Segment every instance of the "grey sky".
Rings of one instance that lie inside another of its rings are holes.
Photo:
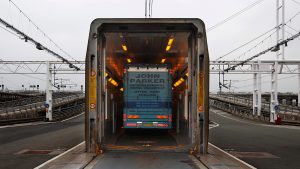
[[[113,18],[117,17],[128,18],[144,18],[144,0],[55,0],[13,0],[17,5],[48,35],[65,50],[78,60],[84,60],[86,51],[89,26],[92,20],[96,18]],[[270,29],[275,27],[275,0],[264,0],[262,3],[212,31],[208,32],[209,53],[212,61],[213,60]],[[200,18],[205,22],[207,28],[219,22],[257,0],[212,0],[208,1],[200,0],[154,0],[153,9],[153,18]],[[7,60],[56,60],[53,56],[37,50],[31,45],[25,43],[1,29],[0,30],[0,59]],[[49,42],[35,31],[9,2],[8,0],[0,0],[0,17],[15,25],[15,26],[38,39],[45,44]],[[20,83],[27,84],[33,83],[33,80],[19,75],[14,76],[0,75],[6,86],[16,89],[21,87]],[[286,59],[300,59],[299,39],[289,43],[286,53]],[[291,0],[286,0],[286,19],[288,19],[300,11],[300,5],[298,5]],[[291,91],[295,92],[297,89],[297,77],[288,79],[289,83],[280,82],[279,87],[280,91]],[[261,45],[245,55],[242,59],[253,55],[275,43],[274,35]],[[253,43],[223,59],[231,60],[235,58],[263,39]],[[300,14],[289,25],[300,31]],[[234,84],[236,86],[247,86],[238,90],[246,90],[251,89],[252,80],[247,82]],[[217,91],[217,86],[216,77],[212,75],[211,82],[211,87],[212,91]],[[72,80],[84,84],[83,75],[75,75],[77,78]],[[275,55],[273,53],[262,56],[261,59],[274,59]],[[252,76],[229,76],[233,79],[248,79]],[[264,91],[268,91],[270,86],[267,82],[263,87]],[[296,32],[287,28],[287,31],[293,34]],[[76,80],[80,77],[83,80]],[[38,82],[43,86],[43,82]]]

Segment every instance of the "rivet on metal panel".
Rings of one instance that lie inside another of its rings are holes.
[[[97,33],[94,33],[92,37],[95,39],[97,39],[98,35]]]
[[[199,32],[198,34],[198,38],[202,38],[203,37],[203,33]]]

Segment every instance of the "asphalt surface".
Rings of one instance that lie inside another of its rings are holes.
[[[257,123],[248,120],[244,120],[218,110],[210,110],[210,120],[211,120],[219,124],[219,127],[216,127],[210,130],[210,142],[245,161],[250,164],[260,169],[300,169],[300,127],[292,126],[277,126]]]
[[[243,120],[218,110],[211,110],[210,119],[220,125],[210,130],[210,142],[223,149],[237,156],[248,163],[260,169],[300,169],[300,127],[288,126],[276,126],[257,123],[247,120]],[[50,159],[62,152],[78,144],[84,140],[84,116],[80,116],[71,120],[63,122],[3,128],[0,127],[0,169],[14,169],[23,168],[21,169],[33,168]],[[164,152],[160,153],[154,152],[133,153],[127,152],[109,152],[104,155],[101,163],[97,163],[93,168],[123,168],[124,164],[132,165],[128,168],[169,168],[167,167],[188,169],[197,167],[190,157],[183,153],[178,153]],[[177,145],[174,139],[165,132],[142,131],[144,132],[129,131],[119,138],[117,145],[147,144],[156,145]]]
[[[30,169],[35,167],[41,164],[66,150],[73,147],[78,144],[84,140],[84,116],[82,115],[76,118],[63,122],[51,123],[45,124],[31,125],[14,127],[4,128],[0,128],[0,169]]]

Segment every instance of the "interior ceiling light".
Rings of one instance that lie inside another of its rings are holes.
[[[179,80],[174,83],[174,87],[176,87],[182,84],[185,80],[182,78],[179,79]]]
[[[166,51],[169,51],[170,50],[173,43],[174,39],[172,36],[170,39],[169,37],[168,43],[166,49]]]
[[[188,71],[185,75],[188,77]]]
[[[165,58],[161,60],[162,65],[164,62],[165,64],[166,59]]]
[[[131,63],[131,59],[129,58],[127,58],[127,62],[130,63]]]
[[[168,42],[168,46],[171,46],[174,40],[174,38],[170,38]]]
[[[119,88],[121,89],[119,90],[123,92],[125,90],[123,88]]]
[[[171,46],[168,45],[166,48],[166,51],[169,51],[171,47]]]
[[[126,52],[128,50],[126,45],[124,44],[122,44],[122,49]]]
[[[118,83],[112,78],[108,79],[108,80],[112,85],[117,86],[118,86]]]
[[[115,86],[119,86],[119,85],[113,78],[109,78],[108,80],[111,84]]]

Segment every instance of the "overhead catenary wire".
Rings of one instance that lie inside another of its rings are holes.
[[[288,25],[284,25],[286,26],[292,30],[296,32],[300,31],[298,30],[297,30],[294,28]]]
[[[278,28],[276,27],[275,27],[271,29],[256,37],[240,46],[236,48],[221,56],[216,59],[217,60],[221,59],[227,56],[241,48],[262,37],[272,31]]]
[[[273,33],[272,33],[266,38],[261,41],[245,52],[240,55],[234,59],[234,60],[239,58],[249,52],[255,48],[260,44],[261,44],[265,41],[273,36],[276,32],[275,30]],[[300,12],[298,12],[290,18],[286,23],[283,24],[288,27],[289,27],[289,28],[294,30],[295,32],[299,32],[299,31],[295,29],[288,25],[288,23],[291,23],[300,13]],[[227,52],[229,53],[222,56],[217,59],[218,60],[224,57],[229,55],[230,54],[243,47],[252,42],[252,41],[251,39],[248,44],[247,42],[245,45],[241,45],[241,46],[233,50],[231,51],[233,52]],[[281,24],[277,26],[276,27],[271,29],[269,32],[276,29],[280,28],[283,25]],[[257,39],[255,38],[253,40],[254,41]],[[264,36],[263,33],[261,37]],[[256,38],[259,39],[259,38],[260,37]],[[268,33],[267,31],[266,34]]]
[[[290,22],[300,14],[300,12],[298,12],[289,19],[288,20],[286,23]]]
[[[290,76],[281,78],[278,78],[279,82],[281,80],[287,79],[298,76],[300,75],[294,75]],[[236,88],[241,88],[250,87],[254,85],[252,84],[248,84],[250,85],[246,85],[238,87]],[[270,80],[266,81],[262,81],[261,84],[263,84],[271,82]]]
[[[18,5],[11,0],[8,1],[14,6],[14,7],[18,9],[21,14],[26,18],[27,18],[30,23],[39,31],[41,32],[43,36],[44,36],[52,43],[62,52],[67,56],[75,61],[78,61],[73,57],[69,54],[69,53],[64,50],[53,40],[38,26],[37,25],[37,24],[30,19],[28,15],[27,15],[22,11]]]
[[[42,79],[34,76],[23,74],[19,74],[19,75],[28,77],[42,81],[45,81],[45,79]],[[8,72],[14,73],[14,71],[5,69],[1,67],[0,69],[1,69]]]
[[[38,77],[25,74],[18,74],[16,75],[23,76],[31,78],[44,82],[45,80],[46,79],[38,78]],[[16,72],[12,70],[5,64],[4,66],[8,67],[6,68],[8,69],[4,69],[2,65],[2,67],[0,67],[0,69],[11,73],[15,73]],[[56,84],[51,84],[52,86],[57,88],[58,87],[54,85]],[[0,59],[0,62],[3,62],[5,60]],[[76,83],[72,81],[70,81],[73,83]]]
[[[68,60],[66,59],[62,56],[55,52],[43,45],[39,42],[29,36],[23,32],[19,30],[12,25],[5,21],[1,18],[0,19],[0,23],[4,25],[7,28],[14,32],[20,37],[24,38],[25,42],[31,42],[35,45],[37,49],[42,50],[44,50],[49,53],[66,63],[68,63],[70,68],[74,68],[76,70],[80,70],[80,68],[79,68],[73,64]]]
[[[249,79],[236,80],[236,82],[243,82],[253,80],[253,78],[247,78]],[[269,75],[262,75],[262,77],[271,76]]]
[[[300,5],[300,2],[299,2],[295,0],[290,0],[299,5]]]
[[[225,19],[219,22],[212,26],[207,29],[208,32],[213,30],[229,21],[238,16],[244,13],[252,8],[256,6],[265,0],[259,0],[249,5],[241,10],[237,12]]]
[[[275,31],[271,33],[268,37],[265,38],[261,41],[255,45],[251,48],[249,49],[245,52],[241,54],[237,57],[236,57],[232,60],[235,60],[241,58],[243,56],[244,56],[249,52],[250,52],[254,49],[258,47],[259,45],[264,43],[267,39],[271,38],[276,32],[276,29]]]
[[[282,80],[287,79],[298,76],[300,75],[294,75],[290,76],[281,78],[278,78],[278,80]],[[245,85],[238,87],[235,88],[241,88],[250,87],[254,85],[252,84],[248,84],[246,85]],[[250,79],[239,80],[236,82],[241,82],[253,80],[253,78],[248,78]],[[267,81],[263,81],[259,84],[264,84],[272,81],[268,80]],[[271,75],[264,75],[261,77],[266,77]]]
[[[1,28],[11,34],[20,38],[22,38],[20,36],[15,33],[0,25],[0,29]]]
[[[247,60],[241,61],[241,62],[230,67],[224,70],[225,71],[233,70],[238,66],[243,65],[249,61],[253,60],[253,59],[258,57],[270,51],[276,51],[281,47],[279,46],[286,45],[287,45],[288,42],[291,41],[300,36],[300,32],[298,32],[298,33],[285,40],[284,40],[273,46],[251,57],[246,59]]]

